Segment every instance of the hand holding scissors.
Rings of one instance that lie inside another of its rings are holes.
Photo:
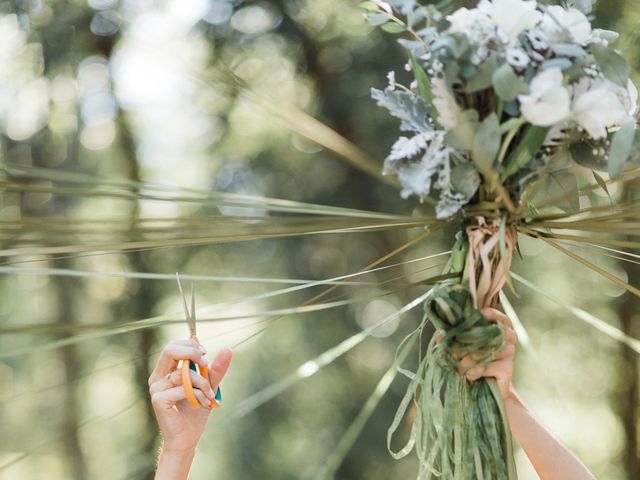
[[[209,374],[207,366],[198,365],[191,360],[187,359],[183,359],[181,370],[182,381],[185,391],[186,399],[193,408],[199,408],[201,405],[194,395],[190,371],[196,371],[200,376],[209,381]],[[176,272],[178,285],[182,299],[185,315],[189,329],[190,335],[190,339],[194,340],[199,346],[199,341],[197,337],[196,326],[195,292],[192,285],[191,294],[191,310],[187,304],[186,299],[179,276]],[[219,408],[221,401],[221,391],[218,386],[215,396],[211,401],[210,408]]]
[[[154,410],[163,438],[163,450],[181,451],[188,449],[195,448],[203,431],[212,408],[218,407],[220,402],[220,390],[218,386],[226,373],[232,357],[231,349],[222,348],[212,362],[208,363],[205,357],[206,349],[200,345],[195,334],[195,301],[192,293],[191,313],[187,307],[186,298],[182,295],[191,335],[189,339],[171,341],[165,347],[149,379],[149,390]],[[219,395],[216,401],[216,390]],[[197,407],[193,406],[195,400]]]

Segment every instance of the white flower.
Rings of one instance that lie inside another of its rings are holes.
[[[625,107],[619,96],[619,90],[626,90],[605,80],[592,81],[584,78],[573,87],[572,119],[587,131],[590,136],[595,139],[607,137],[607,128],[625,123],[631,117],[629,104]],[[631,97],[626,98],[631,104]]]
[[[466,8],[461,8],[446,17],[450,24],[448,31],[452,33],[458,33],[468,36],[473,30],[477,28],[478,24],[487,23],[488,18],[485,13],[476,8],[470,10]]]
[[[477,9],[486,13],[496,24],[500,33],[508,43],[512,43],[516,41],[519,34],[525,30],[533,27],[542,19],[542,14],[537,9],[537,2],[534,0],[524,1],[526,0],[482,0]]]
[[[562,6],[548,6],[546,12],[543,17],[542,26],[543,31],[555,42],[569,41],[573,41],[579,44],[585,44],[591,39],[591,25],[585,15],[575,8],[564,9]]]
[[[586,14],[590,13],[592,10],[593,4],[595,4],[597,0],[571,0],[571,4],[575,7],[582,12]]]
[[[525,68],[529,63],[530,59],[526,52],[520,48],[508,47],[506,51],[506,62],[517,70],[521,70]]]
[[[495,38],[497,34],[495,22],[485,13],[476,8],[470,9],[464,8],[460,8],[450,15],[446,17],[450,24],[450,26],[447,31],[451,33],[464,35],[475,47],[476,53],[480,50],[486,50],[485,44]],[[483,61],[487,54],[477,54],[474,63]]]
[[[570,95],[568,90],[562,85],[563,77],[561,70],[556,67],[545,70],[535,76],[530,85],[530,94],[517,96],[521,106],[521,111],[523,115],[531,124],[541,126],[551,126],[565,119],[570,114]]]
[[[439,122],[445,129],[450,130],[456,127],[462,111],[461,107],[457,103],[452,93],[449,89],[444,79],[440,78],[432,78],[433,104],[438,112]]]
[[[546,35],[542,30],[538,29],[533,29],[528,32],[527,35],[533,49],[541,51],[547,50],[549,47],[549,40]]]

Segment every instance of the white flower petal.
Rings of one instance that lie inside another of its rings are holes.
[[[607,128],[624,123],[629,116],[613,88],[602,82],[595,85],[590,89],[574,97],[572,108],[572,116],[575,122],[584,128],[592,138],[597,139],[606,137],[607,133]]]
[[[524,0],[483,0],[479,5],[478,9],[486,13],[493,19],[497,26],[500,33],[504,36],[507,41],[511,43],[516,41],[519,34],[525,30],[533,27],[542,19],[542,14],[537,9],[537,2],[533,0],[526,1]]]
[[[541,126],[551,126],[565,119],[570,113],[570,104],[571,98],[568,90],[562,85],[563,77],[561,70],[558,68],[550,68],[540,73],[534,77],[530,85],[530,93],[527,95],[519,95],[518,99],[521,105],[521,113],[531,124]]]
[[[570,8],[566,9],[560,6],[552,5],[547,8],[547,13],[543,16],[542,27],[543,31],[554,41],[573,41],[579,44],[583,44],[589,41],[591,37],[591,24],[585,15],[575,8]]]

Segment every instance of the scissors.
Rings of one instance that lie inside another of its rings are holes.
[[[209,375],[208,368],[199,366],[194,362],[190,360],[182,360],[181,375],[187,401],[192,408],[200,408],[201,405],[193,393],[193,386],[190,375],[190,370],[194,371],[203,377],[209,382]],[[191,310],[189,310],[186,299],[178,273],[176,273],[177,282],[181,297],[190,334],[190,338],[199,343],[196,333],[196,320],[195,293],[193,287],[191,289]],[[221,390],[218,386],[215,396],[215,401],[211,402],[210,408],[219,408],[222,400],[221,394]]]

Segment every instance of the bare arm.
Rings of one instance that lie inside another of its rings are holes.
[[[195,448],[183,451],[174,451],[168,450],[163,447],[158,458],[155,480],[167,480],[188,479],[189,472],[195,455]]]
[[[569,479],[574,480],[595,480],[594,476],[580,460],[546,428],[540,422],[512,388],[505,399],[507,414],[512,433],[528,457],[541,480]]]
[[[163,444],[158,460],[155,480],[187,480],[195,454],[196,448],[210,415],[210,406],[214,399],[214,393],[229,367],[232,355],[230,349],[222,349],[208,366],[209,374],[208,381],[193,371],[190,374],[195,396],[203,408],[194,409],[188,403],[182,383],[181,373],[177,368],[180,360],[191,360],[202,366],[207,366],[204,349],[194,340],[180,340],[171,342],[165,347],[149,380],[149,390],[153,407],[163,440]]]
[[[494,309],[485,309],[481,311],[487,318],[501,323],[507,327],[508,343],[493,362],[485,366],[473,366],[473,359],[466,359],[461,362],[465,368],[464,373],[471,382],[483,377],[495,377],[505,402],[508,419],[512,433],[528,457],[541,480],[595,480],[594,476],[578,458],[556,437],[549,430],[544,427],[528,408],[514,390],[511,381],[514,367],[516,336],[512,329],[510,319],[503,313]]]

